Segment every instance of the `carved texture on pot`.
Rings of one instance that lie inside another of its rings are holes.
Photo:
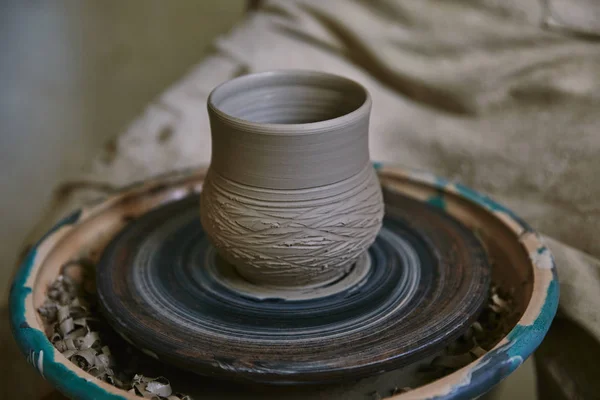
[[[246,279],[276,286],[289,281],[292,285],[307,285],[336,277],[349,269],[356,260],[372,243],[381,227],[384,210],[379,182],[373,168],[369,164],[358,174],[340,183],[310,189],[292,190],[269,190],[235,183],[213,172],[208,174],[201,196],[201,209],[202,223],[212,242],[224,258],[236,265],[243,265],[238,270]]]

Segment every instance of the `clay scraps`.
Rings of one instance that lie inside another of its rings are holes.
[[[46,302],[37,310],[45,322],[47,336],[59,352],[76,365],[98,379],[143,398],[163,400],[191,400],[190,396],[173,392],[169,380],[163,377],[150,378],[141,374],[124,372],[128,368],[118,364],[105,340],[105,333],[109,328],[96,311],[93,276],[94,266],[89,261],[81,260],[68,263],[63,267],[62,272],[48,289]]]

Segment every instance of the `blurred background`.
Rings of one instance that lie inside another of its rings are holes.
[[[38,399],[49,390],[46,383],[35,375],[14,343],[6,321],[8,290],[18,257],[28,235],[50,206],[54,190],[59,183],[69,181],[80,174],[93,156],[114,142],[114,137],[128,126],[137,114],[142,112],[150,100],[179,78],[208,52],[215,37],[229,29],[242,18],[246,5],[245,0],[201,1],[120,0],[92,1],[64,0],[55,1],[7,0],[0,3],[0,223],[0,398]]]
[[[9,1],[0,2],[0,125],[0,212],[2,219],[0,226],[0,280],[4,294],[20,247],[28,234],[50,203],[52,192],[57,183],[73,179],[93,156],[132,121],[154,97],[179,78],[208,52],[215,37],[231,28],[243,15],[246,5],[245,0],[206,1],[180,0],[176,2],[131,0],[83,1]]]
[[[208,139],[196,131],[204,122],[205,96],[214,85],[230,77],[255,70],[301,66],[343,73],[366,84],[374,93],[373,129],[383,137],[371,146],[379,161],[400,160],[411,166],[426,168],[489,192],[518,211],[537,228],[589,254],[600,256],[597,174],[598,170],[600,89],[600,8],[595,0],[562,0],[348,1],[338,9],[327,1],[305,1],[316,8],[294,6],[304,1],[265,1],[263,15],[250,15],[260,1],[61,0],[0,0],[0,325],[0,398],[38,399],[50,392],[48,384],[35,374],[16,347],[6,322],[8,289],[21,251],[54,216],[59,184],[70,181],[71,186],[87,176],[120,184],[152,173],[208,160]],[[536,386],[533,361],[529,360],[492,394],[497,399],[536,399]],[[591,298],[600,299],[597,286],[564,285],[560,288],[592,329],[600,327],[599,306],[580,307]],[[159,148],[146,143],[145,134],[175,133],[174,142]],[[581,281],[598,282],[600,273],[579,274]],[[567,338],[579,335],[570,324],[564,331]],[[107,165],[95,167],[105,154],[112,158]],[[163,109],[149,108],[159,96]],[[117,148],[132,150],[124,155],[115,156]],[[565,337],[552,337],[560,348]],[[192,90],[201,97],[185,98]],[[398,133],[398,140],[391,140],[390,132]],[[559,383],[554,393],[566,391]],[[488,176],[502,171],[492,182]],[[581,364],[576,356],[571,365]]]

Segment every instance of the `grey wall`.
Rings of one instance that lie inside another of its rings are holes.
[[[19,248],[28,232],[43,213],[50,200],[52,188],[57,182],[66,180],[85,165],[86,161],[109,139],[122,131],[153,97],[202,59],[214,37],[227,30],[241,18],[245,5],[244,0],[219,0],[209,1],[181,0],[23,1],[0,1],[0,281],[1,305],[6,299],[6,291]]]

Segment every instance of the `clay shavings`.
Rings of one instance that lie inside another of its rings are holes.
[[[517,312],[512,293],[503,290],[496,284],[492,283],[487,303],[476,321],[454,342],[446,348],[442,354],[434,358],[429,365],[422,367],[421,372],[427,375],[429,379],[437,379],[453,372],[467,365],[491,350],[498,341],[509,333],[512,327],[511,321],[515,319]]]
[[[95,300],[95,283],[93,277],[94,265],[86,261],[69,262],[63,267],[61,273],[48,289],[47,298],[38,311],[45,323],[47,337],[59,352],[76,365],[96,378],[143,398],[162,400],[191,400],[190,396],[173,392],[169,380],[163,377],[152,378],[139,374],[123,373],[127,368],[118,364],[102,334],[110,329],[103,320],[95,317],[97,314]]]
[[[507,335],[512,328],[514,320],[518,317],[512,292],[502,290],[499,285],[492,283],[487,303],[476,321],[469,327],[467,331],[445,349],[429,363],[419,368],[420,385],[426,384],[450,374],[466,366],[493,348],[497,342]],[[412,387],[394,387],[388,394],[392,396],[412,391]],[[378,391],[366,394],[372,400],[377,400],[382,398]]]

